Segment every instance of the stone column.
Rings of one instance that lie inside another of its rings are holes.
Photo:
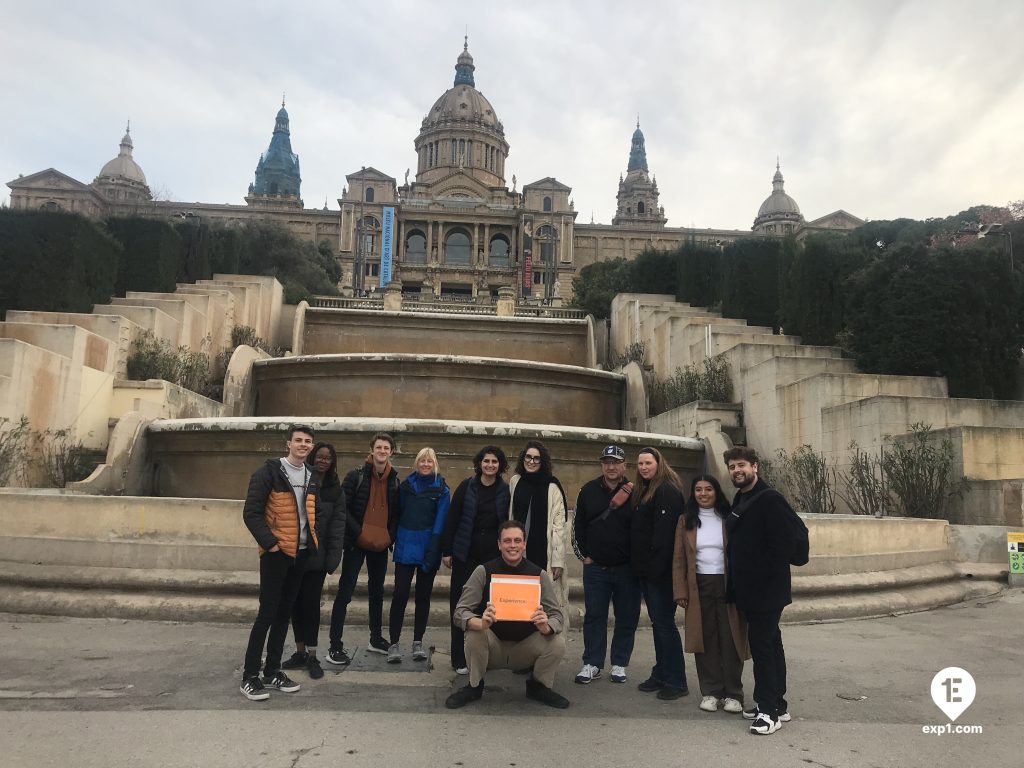
[[[384,310],[389,311],[401,311],[402,307],[402,283],[398,280],[393,280],[386,285],[384,292]]]
[[[498,290],[498,299],[496,303],[496,314],[500,317],[515,317],[516,289],[511,286],[501,286]]]
[[[483,239],[484,257],[483,264],[489,267],[489,247],[490,243],[489,228],[489,223],[484,223],[484,234]]]
[[[470,266],[475,266],[478,262],[478,252],[479,230],[479,223],[474,223],[471,229],[472,234],[471,243],[471,253]]]

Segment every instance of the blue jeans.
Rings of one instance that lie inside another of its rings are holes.
[[[673,590],[671,581],[664,582],[640,579],[643,597],[652,626],[656,661],[650,677],[666,686],[687,689],[682,641],[675,620],[677,606],[673,599]]]
[[[610,602],[613,608],[615,620],[611,645],[611,665],[628,667],[633,648],[636,629],[639,621],[641,597],[639,581],[629,565],[605,566],[590,564],[583,567],[585,614],[583,625],[583,637],[584,643],[583,662],[603,669],[607,648],[607,625]]]

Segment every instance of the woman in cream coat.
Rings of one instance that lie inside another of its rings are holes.
[[[724,523],[730,507],[717,480],[711,475],[699,475],[693,480],[690,498],[677,525],[673,561],[673,593],[676,603],[685,609],[684,650],[694,654],[702,698],[699,706],[702,711],[716,712],[720,704],[725,712],[741,713],[743,709],[742,670],[744,659],[750,658],[745,621],[732,602],[726,603],[727,573],[725,554],[728,539]]]
[[[526,535],[526,558],[536,565],[549,571],[558,594],[560,604],[564,607],[566,603],[565,573],[566,505],[564,492],[559,482],[553,475],[550,455],[546,447],[538,441],[530,440],[520,453],[514,474],[510,480],[510,518],[524,523]]]

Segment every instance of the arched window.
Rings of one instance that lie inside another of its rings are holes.
[[[464,230],[454,230],[446,237],[445,244],[445,249],[444,262],[448,264],[466,265],[470,264],[471,242],[469,235]]]
[[[427,260],[426,245],[426,238],[422,232],[418,230],[411,230],[406,237],[404,262],[415,264],[425,264]]]
[[[364,195],[365,202],[371,203],[374,202],[374,191],[373,187],[366,187]]]
[[[377,238],[379,234],[381,226],[379,221],[371,215],[366,215],[360,221],[358,226],[362,244],[362,253],[364,257],[374,255]]]
[[[543,212],[552,212],[552,200],[550,196],[545,196],[543,199]]]
[[[645,206],[644,202],[640,201],[637,205],[637,213],[641,215],[645,213]]]
[[[62,207],[58,203],[54,201],[49,201],[40,206],[41,210],[50,212],[61,211]]]
[[[509,241],[502,235],[497,235],[491,238],[489,246],[489,265],[496,267],[503,267],[507,268],[509,265]]]
[[[555,228],[549,225],[544,225],[537,229],[536,238],[540,245],[539,251],[540,259],[540,263],[544,265],[554,265],[554,257],[557,247],[557,234]]]

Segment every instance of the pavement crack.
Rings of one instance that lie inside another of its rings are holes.
[[[307,748],[298,749],[294,751],[294,757],[289,768],[296,768],[300,760],[307,754],[319,748],[323,748],[325,744],[326,736],[319,745]]]

